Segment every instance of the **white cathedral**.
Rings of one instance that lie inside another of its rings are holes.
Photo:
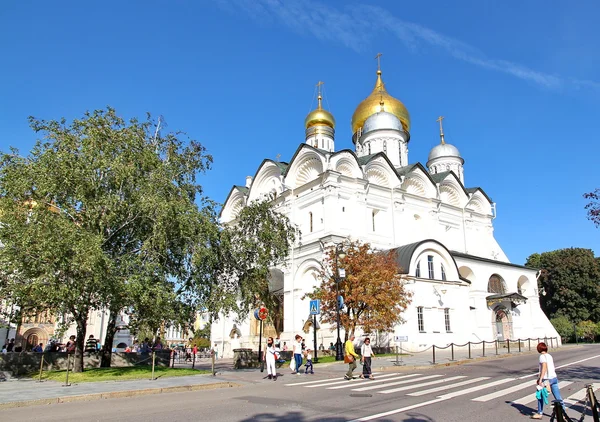
[[[327,250],[348,239],[369,243],[378,250],[396,249],[398,262],[408,289],[413,292],[412,302],[403,315],[405,322],[389,333],[370,333],[376,340],[373,345],[394,346],[395,336],[409,337],[403,345],[404,350],[417,351],[432,345],[513,339],[560,337],[539,306],[536,269],[510,263],[492,233],[496,206],[482,188],[465,186],[464,160],[455,146],[445,142],[441,117],[439,121],[441,142],[431,149],[426,164],[409,162],[410,116],[403,103],[387,93],[379,69],[374,89],[356,108],[351,120],[354,150],[335,151],[335,120],[332,114],[322,108],[322,96],[319,88],[318,107],[305,118],[305,142],[300,145],[289,163],[264,159],[253,177],[247,176],[245,186],[232,187],[221,214],[222,224],[234,222],[239,211],[254,200],[271,197],[276,210],[287,216],[300,230],[301,236],[292,248],[286,265],[271,271],[270,288],[283,304],[283,323],[281,340],[291,344],[296,333],[312,341],[314,333],[305,334],[303,330],[309,318],[309,300],[301,298],[321,283],[317,276]],[[252,315],[240,323],[232,316],[224,315],[212,325],[211,339],[221,357],[231,357],[236,347],[258,348],[258,323]],[[321,324],[316,347],[337,342],[336,325]]]

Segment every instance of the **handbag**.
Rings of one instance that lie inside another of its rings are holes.
[[[347,364],[354,362],[354,356],[350,355],[345,355],[344,358],[344,363],[349,363]]]

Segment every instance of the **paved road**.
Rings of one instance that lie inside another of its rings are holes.
[[[534,410],[534,379],[537,368],[537,354],[500,359],[495,359],[445,367],[424,368],[405,368],[378,374],[375,381],[355,380],[350,382],[341,380],[341,366],[318,367],[315,375],[292,376],[287,371],[275,382],[263,378],[261,372],[232,373],[222,375],[234,381],[245,381],[241,388],[166,394],[155,396],[31,407],[0,412],[0,416],[18,420],[62,421],[79,420],[123,421],[128,420],[161,421],[227,421],[337,422],[355,420],[399,421],[410,422],[445,422],[516,421],[526,419]],[[578,400],[587,383],[600,383],[600,346],[590,345],[578,348],[563,348],[553,352],[559,375],[563,397],[570,398],[568,414],[579,419],[583,406]],[[546,407],[546,415],[549,416],[550,407]]]

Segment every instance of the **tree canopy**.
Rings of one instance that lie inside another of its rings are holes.
[[[582,196],[590,201],[585,207],[587,211],[587,215],[588,219],[594,223],[596,227],[600,227],[600,187],[591,192],[587,193]]]
[[[321,300],[321,318],[323,322],[335,324],[337,320],[336,275],[341,267],[345,270],[345,277],[339,280],[339,293],[343,298],[345,307],[340,313],[340,324],[344,328],[346,339],[355,333],[357,327],[361,327],[367,333],[377,330],[389,331],[397,324],[404,322],[402,314],[411,302],[412,293],[406,289],[400,273],[401,269],[397,264],[395,251],[374,251],[369,243],[351,242],[344,246],[345,258],[336,258],[336,251],[334,247],[327,252],[320,274],[321,283],[308,297]]]
[[[77,324],[76,370],[82,370],[82,353],[88,315],[91,310],[109,309],[110,315],[104,343],[106,352],[110,352],[119,312],[126,312],[130,317],[130,329],[154,332],[167,324],[183,325],[193,322],[196,308],[201,307],[215,315],[222,310],[246,311],[260,299],[268,300],[268,267],[285,259],[294,233],[286,218],[273,211],[268,200],[246,206],[235,225],[223,228],[218,222],[217,204],[205,197],[197,178],[211,167],[212,158],[201,144],[180,132],[162,134],[153,118],[124,120],[111,108],[87,113],[71,122],[30,119],[31,128],[44,136],[26,157],[14,149],[2,155],[0,163],[0,264],[5,272],[0,279],[0,295],[12,298],[23,311],[47,310],[64,317],[63,325]]]
[[[526,265],[541,269],[538,285],[540,293],[540,302],[542,309],[550,319],[565,315],[571,322],[578,322],[587,320],[600,321],[600,262],[594,255],[592,250],[579,248],[567,248],[539,254],[535,253],[528,257]]]

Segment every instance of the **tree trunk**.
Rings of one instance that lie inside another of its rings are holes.
[[[109,316],[107,326],[106,333],[101,353],[101,367],[111,367],[112,348],[114,337],[117,331],[116,326],[116,322],[118,313],[111,310]]]
[[[85,342],[87,319],[87,312],[84,317],[76,317],[76,347],[74,359],[74,363],[73,372],[83,372],[84,368],[84,358],[83,354]]]

